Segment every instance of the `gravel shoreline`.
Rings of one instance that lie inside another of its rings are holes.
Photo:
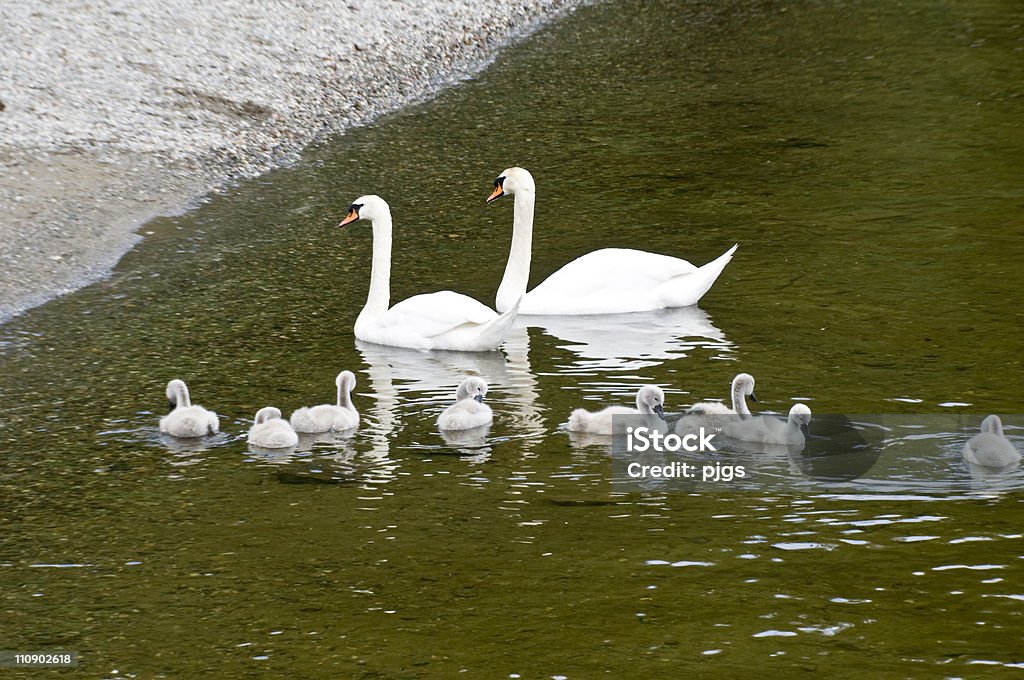
[[[170,1],[67,0],[56,3],[0,3],[0,208],[0,323],[31,307],[104,277],[140,237],[134,231],[152,216],[180,212],[210,191],[294,161],[305,146],[423,98],[483,68],[500,47],[582,4],[585,0],[524,0],[514,3],[480,3],[469,0],[310,0],[288,3],[223,0],[217,3]]]

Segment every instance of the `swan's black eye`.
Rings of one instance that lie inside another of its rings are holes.
[[[503,176],[499,176],[495,181],[493,186],[496,188],[501,188],[505,179],[505,177]]]
[[[351,204],[349,209],[356,212],[358,214],[360,209],[364,206],[361,204],[353,204],[355,203]]]

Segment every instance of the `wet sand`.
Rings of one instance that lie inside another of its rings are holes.
[[[148,0],[128,6],[107,0],[77,6],[51,7],[11,2],[0,7],[0,40],[6,55],[0,62],[0,281],[0,323],[25,310],[106,276],[124,253],[140,239],[136,229],[152,217],[180,212],[210,192],[294,161],[305,146],[426,97],[482,69],[501,47],[581,4],[578,0],[529,0],[515,5],[450,1],[361,3],[332,1],[306,6],[253,5],[239,0],[182,7]]]

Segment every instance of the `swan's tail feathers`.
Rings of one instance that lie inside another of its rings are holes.
[[[208,416],[208,426],[209,434],[217,434],[219,431],[219,417],[216,413],[211,411]]]
[[[517,316],[522,297],[520,297],[516,302],[514,306],[494,319],[483,324],[480,329],[479,338],[479,343],[482,349],[497,349],[500,344],[504,341],[510,330]]]
[[[682,307],[695,305],[712,286],[730,261],[739,245],[735,243],[730,249],[714,260],[700,267],[694,271],[671,278],[662,285],[660,291],[666,307]]]

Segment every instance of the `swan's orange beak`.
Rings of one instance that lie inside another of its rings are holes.
[[[338,226],[341,227],[356,221],[359,217],[357,210],[353,207],[351,207],[345,218],[342,220]]]
[[[499,181],[495,183],[494,189],[485,202],[490,203],[504,195],[503,184]]]

